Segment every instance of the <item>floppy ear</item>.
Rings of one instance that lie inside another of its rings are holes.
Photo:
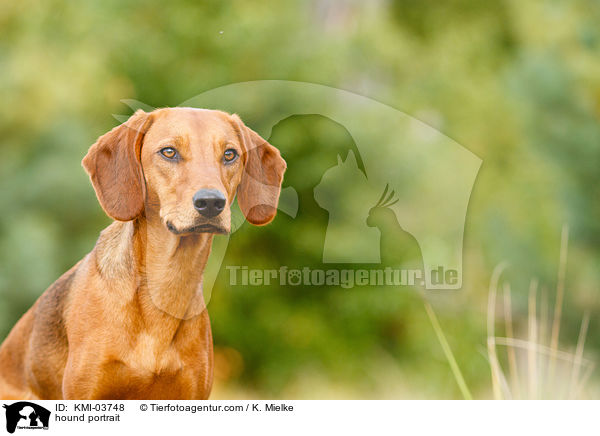
[[[265,225],[272,221],[276,214],[283,176],[286,169],[286,164],[279,151],[256,133],[241,122],[238,116],[233,116],[242,130],[244,149],[245,166],[240,184],[237,189],[238,201],[241,210],[249,222],[255,225]]]
[[[81,163],[89,175],[100,204],[107,215],[116,220],[123,221],[129,221],[139,216],[144,209],[145,197],[145,184],[140,159],[141,147],[143,138],[151,123],[151,115],[139,109],[124,123],[100,137],[91,147]]]

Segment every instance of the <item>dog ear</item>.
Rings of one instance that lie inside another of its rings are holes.
[[[265,225],[272,221],[276,214],[283,176],[286,169],[286,164],[279,151],[251,129],[244,125],[238,117],[233,115],[242,132],[244,151],[244,170],[240,184],[237,189],[238,201],[241,210],[249,222],[255,225]]]
[[[145,197],[145,184],[140,159],[141,147],[144,136],[150,126],[152,119],[151,114],[138,110],[124,123],[114,128],[99,138],[96,143],[92,145],[82,162],[83,167],[89,175],[100,204],[107,215],[116,220],[123,221],[129,221],[139,216],[144,209]]]

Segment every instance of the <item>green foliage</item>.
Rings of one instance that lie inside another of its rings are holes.
[[[562,224],[569,223],[571,234],[562,342],[567,348],[575,343],[583,309],[592,312],[587,348],[592,357],[600,348],[597,329],[600,246],[600,143],[600,5],[587,1],[451,1],[438,4],[404,0],[364,2],[294,1],[279,2],[207,1],[60,2],[27,0],[0,5],[0,96],[0,151],[0,338],[4,336],[44,289],[92,248],[100,230],[108,224],[79,161],[97,137],[117,124],[112,114],[130,115],[120,99],[134,99],[152,106],[175,106],[211,88],[235,82],[266,79],[306,81],[346,89],[383,102],[430,124],[484,159],[471,199],[465,232],[464,285],[460,291],[427,294],[466,380],[475,396],[490,396],[489,367],[484,357],[487,286],[493,267],[505,259],[512,263],[507,275],[523,289],[533,275],[550,291],[555,287]],[[216,395],[239,395],[325,397],[462,397],[417,292],[413,289],[305,287],[231,287],[227,270],[219,274],[210,305],[217,354],[238,370],[218,373]],[[286,119],[274,128],[269,141],[280,148],[290,167],[284,184],[297,189],[300,209],[296,220],[281,213],[272,225],[262,228],[244,227],[232,236],[224,264],[277,269],[280,265],[320,267],[328,213],[315,202],[313,190],[326,170],[336,164],[337,153],[345,156],[354,143],[342,126],[313,114]],[[526,327],[527,293],[512,292],[515,324]]]

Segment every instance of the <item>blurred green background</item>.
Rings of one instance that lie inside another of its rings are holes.
[[[554,308],[562,225],[570,229],[565,293],[559,347],[570,354],[575,349],[583,315],[591,316],[583,356],[594,361],[600,350],[598,285],[600,276],[600,3],[592,1],[474,1],[421,2],[412,0],[243,2],[203,1],[59,2],[25,1],[0,3],[0,150],[0,339],[4,336],[44,289],[92,248],[100,230],[109,223],[79,162],[96,138],[117,124],[113,114],[130,115],[131,109],[120,100],[133,99],[154,107],[176,106],[202,92],[235,82],[269,79],[311,82],[348,90],[385,103],[429,124],[484,159],[470,201],[464,240],[464,282],[461,291],[427,293],[467,384],[477,399],[492,397],[486,326],[489,281],[495,267],[502,261],[511,262],[502,282],[512,284],[512,315],[516,335],[528,337],[528,280],[538,278],[537,311],[540,320]],[[215,342],[216,377],[213,398],[463,398],[416,290],[385,287],[231,287],[226,270],[218,277],[209,307]],[[324,170],[335,165],[335,153],[322,159],[323,144],[343,151],[351,147],[344,128],[315,114],[287,118],[274,129],[270,141],[281,150],[289,165],[285,185],[296,188],[301,205],[296,220],[283,214],[265,228],[244,227],[232,237],[224,263],[269,269],[285,264],[320,268],[327,213],[314,201],[313,190]],[[599,398],[598,377],[592,372],[580,396]],[[495,319],[502,336],[504,313],[500,305]],[[568,364],[555,377],[572,377]],[[538,342],[549,344],[541,327]],[[517,351],[519,368],[527,355]],[[547,396],[565,397],[564,391]]]

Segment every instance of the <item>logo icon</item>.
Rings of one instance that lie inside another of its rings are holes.
[[[349,134],[348,151],[342,151],[335,165],[326,170],[314,192],[314,201],[329,214],[322,255],[323,264],[383,264],[395,267],[413,264],[423,271],[426,289],[460,289],[462,285],[463,240],[468,203],[482,160],[465,148],[433,127],[399,110],[363,96],[339,89],[303,82],[266,80],[231,84],[204,92],[185,102],[181,106],[215,108],[236,113],[249,122],[263,138],[270,138],[276,127],[289,118],[304,115],[318,115],[342,127]],[[227,247],[225,240],[219,250],[214,250],[206,268],[218,271]],[[318,152],[321,161],[339,146],[338,141],[324,141]],[[205,292],[214,282],[215,275],[210,275],[203,284]],[[375,203],[387,186],[387,191],[382,204]],[[434,125],[441,125],[436,116],[430,116]],[[309,135],[310,131],[303,130],[299,135]],[[309,181],[313,174],[307,173],[306,177]],[[312,160],[310,168],[317,168]],[[295,205],[301,204],[296,197]],[[135,102],[123,101],[130,105]]]
[[[298,166],[304,172],[300,186],[282,186],[278,209],[293,218],[315,206],[328,213],[327,221],[317,221],[325,226],[321,263],[335,265],[354,264],[343,270],[333,268],[329,286],[338,286],[341,270],[346,274],[363,273],[356,266],[370,264],[374,283],[384,282],[396,286],[403,284],[423,286],[427,289],[460,289],[462,284],[463,241],[468,203],[482,160],[434,127],[442,124],[436,113],[424,118],[432,120],[433,126],[383,103],[346,91],[312,83],[269,80],[230,84],[204,92],[182,103],[182,107],[211,108],[237,114],[265,139],[279,133],[284,138],[302,138],[308,153],[296,153],[305,162]],[[213,287],[225,258],[231,234],[215,236],[200,287],[183,314],[170,314],[188,319],[203,311],[210,300]],[[339,136],[324,135],[321,123],[305,125],[301,131],[286,130],[286,123],[304,116],[317,117],[338,126]],[[292,287],[307,282],[308,267],[289,269]],[[231,209],[232,234],[240,229],[246,220],[235,202]],[[131,108],[151,111],[155,108],[134,100],[121,100]],[[151,293],[154,305],[166,311],[160,293]],[[316,148],[311,140],[311,138],[327,138]],[[308,238],[303,243],[321,244],[320,233],[316,240]],[[129,116],[115,115],[116,120],[126,122]],[[308,184],[313,187],[312,198],[306,196]],[[263,189],[268,192],[274,188],[264,184]],[[280,271],[287,271],[287,266],[281,265]],[[299,268],[304,274],[298,279]]]
[[[16,429],[48,429],[51,412],[45,408],[34,403],[23,401],[3,406],[6,410],[6,428],[9,433],[14,433]]]

